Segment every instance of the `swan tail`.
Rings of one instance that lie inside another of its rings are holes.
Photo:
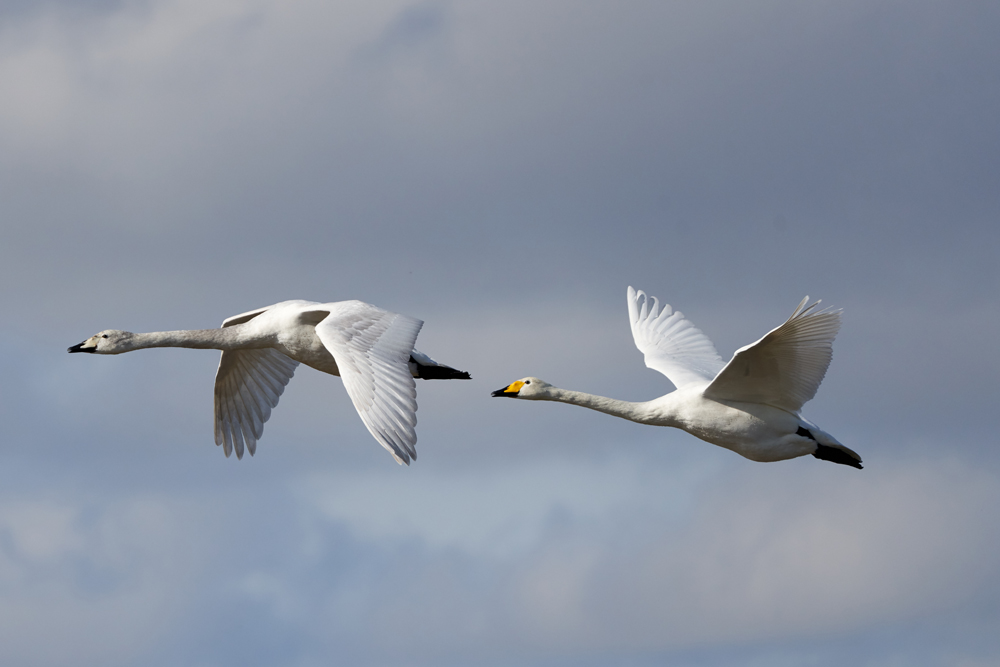
[[[410,355],[409,364],[409,368],[413,377],[427,380],[432,379],[471,379],[471,375],[467,372],[459,370],[435,361],[428,356],[414,349]]]

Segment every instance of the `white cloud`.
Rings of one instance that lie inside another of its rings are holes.
[[[7,664],[54,664],[103,665],[132,664],[167,634],[190,597],[192,584],[204,565],[195,534],[202,534],[204,526],[190,506],[164,499],[131,497],[114,506],[89,503],[47,501],[19,501],[0,504],[0,544],[0,660]]]
[[[405,566],[406,582],[391,579],[395,591],[374,595],[370,615],[386,611],[413,619],[408,630],[397,631],[399,645],[451,646],[445,629],[474,614],[499,637],[476,636],[489,646],[528,645],[572,658],[593,650],[634,654],[720,644],[800,641],[848,634],[869,627],[932,615],[966,603],[985,587],[1000,585],[994,554],[1000,539],[988,510],[1000,500],[1000,479],[947,459],[910,462],[890,470],[843,470],[810,458],[784,464],[733,466],[726,471],[645,469],[627,461],[537,465],[521,470],[467,471],[455,476],[400,477],[317,475],[303,487],[302,501],[315,505],[325,519],[344,525],[364,543],[389,549],[416,537],[421,548]],[[447,585],[440,583],[435,554],[462,554]],[[485,576],[495,582],[486,593],[471,583]]]
[[[765,470],[739,470],[740,479],[716,480],[703,493],[709,496],[682,529],[650,535],[649,543],[618,546],[588,545],[604,554],[562,574],[567,599],[585,601],[551,617],[550,622],[566,624],[566,629],[547,636],[601,648],[657,648],[837,635],[886,622],[938,612],[970,598],[982,585],[998,585],[994,552],[1000,539],[986,509],[1000,501],[1000,479],[946,460],[907,464],[886,472],[868,470],[856,476],[798,465],[777,465]],[[522,590],[533,591],[530,581],[551,566],[542,562],[528,570]],[[547,608],[528,599],[523,611]],[[590,612],[566,623],[567,613],[579,615],[582,607]],[[552,594],[541,586],[536,593],[546,599]]]
[[[65,555],[79,552],[83,545],[83,537],[75,525],[79,512],[72,507],[56,505],[49,503],[29,503],[14,506],[0,507],[0,530],[6,531],[10,538],[10,545],[14,554],[31,561],[47,561]]]
[[[417,470],[360,474],[356,472],[313,475],[300,485],[303,502],[316,506],[325,519],[345,524],[361,540],[374,542],[417,539],[430,551],[457,549],[471,557],[504,561],[522,558],[546,541],[546,535],[563,515],[574,525],[596,526],[603,532],[624,522],[627,526],[642,518],[659,522],[674,521],[690,506],[693,491],[713,468],[690,466],[670,471],[645,468],[633,459],[615,458],[598,463],[576,460],[555,460],[543,455],[541,460],[525,467],[502,465],[490,470],[464,470],[460,473]]]

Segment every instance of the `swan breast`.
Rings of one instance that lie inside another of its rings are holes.
[[[289,331],[282,332],[278,337],[278,341],[275,347],[284,354],[295,360],[319,371],[339,377],[340,373],[335,359],[322,342],[312,326],[301,326]]]
[[[774,461],[787,459],[811,453],[815,448],[815,442],[796,434],[800,424],[799,418],[790,412],[764,404],[721,401],[706,398],[699,392],[673,392],[680,395],[672,402],[673,425],[705,441],[730,450],[754,461]]]

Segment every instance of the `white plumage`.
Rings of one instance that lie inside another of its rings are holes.
[[[814,397],[832,357],[832,343],[840,327],[840,311],[817,310],[818,302],[809,306],[807,296],[784,323],[753,344],[740,348],[727,365],[723,363],[710,339],[680,313],[665,303],[661,311],[657,300],[629,287],[627,295],[629,315],[634,340],[648,367],[663,373],[678,389],[653,401],[634,403],[558,388],[531,376],[493,392],[493,396],[564,402],[589,408],[641,423],[680,428],[706,441],[734,451],[754,461],[777,461],[810,454],[822,459],[862,468],[860,456],[799,415],[803,404]]]
[[[342,377],[349,396],[371,435],[402,464],[416,458],[416,392],[414,378],[435,379],[469,379],[469,374],[438,363],[412,347],[424,322],[358,301],[323,303],[297,300],[284,302],[225,319],[221,329],[172,331],[137,334],[118,330],[106,330],[67,350],[111,355],[151,347],[180,347],[222,350],[215,386],[215,440],[228,457],[234,449],[241,459],[245,448],[253,455],[264,426],[299,363]]]

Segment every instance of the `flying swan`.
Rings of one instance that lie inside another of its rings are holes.
[[[494,397],[555,401],[581,406],[640,423],[680,428],[707,442],[726,448],[754,461],[771,462],[807,455],[861,469],[860,456],[799,415],[802,405],[814,397],[832,358],[832,343],[840,326],[840,311],[817,310],[818,302],[808,306],[808,296],[801,301],[789,319],[759,340],[738,350],[726,365],[707,336],[667,303],[660,312],[658,301],[629,286],[627,296],[631,328],[636,345],[644,355],[646,366],[664,374],[678,389],[648,402],[629,402],[558,388],[534,377],[526,377],[492,393]]]
[[[223,446],[227,458],[234,450],[241,459],[245,448],[253,455],[264,426],[299,363],[329,374],[341,376],[354,405],[371,434],[401,464],[416,458],[416,391],[414,379],[470,379],[470,374],[436,362],[413,347],[423,321],[387,311],[357,300],[328,303],[290,300],[227,318],[219,329],[137,333],[108,329],[67,350],[71,353],[117,354],[145,348],[170,347],[223,350],[215,381],[215,443]]]

